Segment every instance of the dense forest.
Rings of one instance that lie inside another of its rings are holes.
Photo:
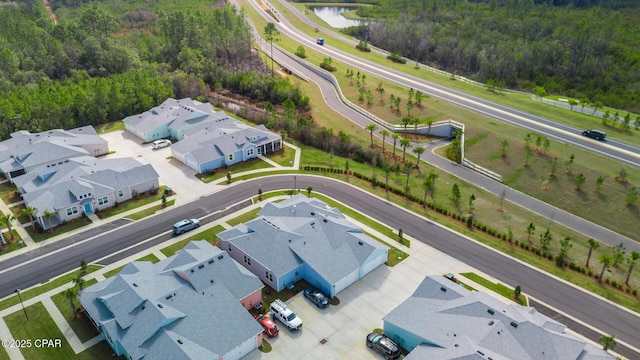
[[[494,0],[477,2],[428,0],[377,0],[379,6],[361,7],[356,11],[359,15],[376,19],[363,26],[349,28],[350,33],[376,46],[442,69],[483,82],[493,79],[509,88],[531,90],[539,85],[551,93],[581,98],[630,111],[640,112],[640,19],[640,1],[536,1]],[[606,4],[608,8],[596,6]]]
[[[18,3],[0,0],[0,27],[5,30],[0,34],[0,139],[7,138],[10,133],[17,130],[41,131],[52,128],[63,128],[114,121],[150,109],[170,96],[179,98],[188,96],[203,99],[210,89],[226,87],[258,99],[280,103],[290,97],[298,107],[307,107],[308,100],[301,91],[286,80],[273,79],[268,76],[268,70],[251,46],[251,32],[243,14],[219,1],[216,8],[210,11],[190,10],[147,10],[144,4],[119,12],[109,6],[117,1],[91,2],[85,5],[83,1],[51,0],[51,7],[60,9],[64,6],[77,7],[54,23],[40,1],[30,0]]]

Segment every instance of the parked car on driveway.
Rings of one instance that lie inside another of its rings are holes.
[[[384,355],[385,359],[390,360],[397,359],[401,354],[400,347],[396,343],[386,336],[381,334],[375,333],[370,333],[366,339],[366,343],[367,347],[372,348],[378,352]]]
[[[279,331],[278,327],[277,326],[274,321],[267,316],[261,315],[256,315],[255,318],[260,324],[264,329],[264,333],[269,337],[274,337],[278,335]]]
[[[602,141],[603,140],[606,138],[606,134],[604,131],[596,130],[586,130],[582,132],[582,135],[587,137]]]
[[[191,230],[199,227],[199,220],[197,219],[185,219],[176,223],[172,226],[173,232],[174,235],[178,235]]]
[[[161,139],[153,142],[152,145],[153,149],[157,149],[169,146],[173,143],[170,140],[166,139]]]
[[[328,306],[329,305],[329,301],[328,297],[323,294],[320,290],[313,287],[309,287],[304,290],[304,296],[310,300],[319,308],[324,308]]]

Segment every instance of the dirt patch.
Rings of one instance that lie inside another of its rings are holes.
[[[58,24],[58,22],[57,18],[55,14],[52,10],[51,8],[48,0],[44,0],[44,5],[51,18],[55,24]]]

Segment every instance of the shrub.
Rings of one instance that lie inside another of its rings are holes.
[[[394,62],[404,64],[406,63],[406,60],[402,58],[402,55],[398,52],[392,52],[391,54],[387,56],[387,60],[388,59]]]
[[[361,40],[356,46],[356,50],[357,49],[363,52],[370,52],[371,50],[368,46],[367,42]]]
[[[563,257],[559,255],[558,254],[555,258],[555,262],[558,267],[564,267],[565,262]]]
[[[633,295],[636,296],[637,296],[637,289],[633,289],[632,292]]]

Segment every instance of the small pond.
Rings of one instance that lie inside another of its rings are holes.
[[[325,6],[321,7],[312,7],[315,14],[331,26],[335,28],[345,28],[351,26],[355,26],[359,25],[360,21],[348,19],[342,16],[341,13],[355,9],[351,7]]]

